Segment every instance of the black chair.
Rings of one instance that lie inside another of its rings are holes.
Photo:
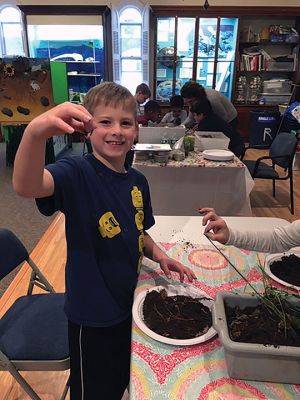
[[[0,319],[0,371],[9,371],[32,400],[42,400],[18,371],[61,371],[69,369],[68,324],[64,311],[64,293],[55,293],[53,288],[30,257],[27,251],[19,239],[10,231],[6,229],[0,229],[0,279],[2,279],[22,263],[27,262],[32,269],[31,277],[26,295],[19,297]],[[47,292],[42,294],[32,294],[35,285]],[[65,399],[69,386],[68,381],[60,399]]]
[[[269,156],[260,157],[256,160],[242,160],[247,167],[253,179],[272,179],[273,185],[273,195],[275,198],[275,184],[276,180],[290,180],[290,195],[291,213],[294,214],[293,176],[293,170],[292,166],[297,144],[297,140],[295,136],[289,133],[284,132],[277,134],[270,147],[269,152]],[[264,163],[263,160],[271,160],[271,165]],[[279,167],[284,170],[279,173],[276,167]]]

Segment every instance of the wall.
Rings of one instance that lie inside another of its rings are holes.
[[[212,6],[278,6],[299,6],[299,0],[243,0],[245,1],[237,0],[209,0],[209,4]],[[1,3],[6,3],[26,5],[44,5],[48,4],[55,5],[55,4],[60,5],[64,4],[75,5],[107,5],[119,3],[119,0],[113,0],[109,2],[98,0],[48,0],[44,1],[30,0],[2,0]],[[141,0],[141,2],[145,4],[158,5],[163,5],[194,6],[198,6],[204,3],[204,0],[164,0],[163,2],[160,0]]]

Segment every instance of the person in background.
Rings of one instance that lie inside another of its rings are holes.
[[[137,131],[135,99],[128,89],[111,82],[105,82],[90,89],[84,100],[84,106],[68,103],[61,104],[33,119],[26,128],[15,159],[13,181],[15,191],[24,197],[35,198],[39,209],[44,215],[51,215],[57,211],[65,213],[67,250],[65,311],[69,321],[70,373],[71,400],[88,400],[101,398],[109,400],[120,400],[129,383],[132,313],[133,296],[144,255],[158,263],[167,277],[171,277],[170,271],[177,271],[182,282],[185,274],[191,282],[196,277],[191,270],[166,255],[155,243],[146,231],[154,224],[149,189],[146,177],[132,168],[124,169],[125,155],[131,147]],[[44,167],[46,140],[54,135],[72,134],[76,131],[85,132],[90,137],[93,153],[84,156],[68,157]]]
[[[138,116],[137,120],[139,125],[146,126],[158,126],[161,120],[161,110],[160,106],[158,102],[154,100],[150,100],[145,104],[144,109],[144,115]]]
[[[229,124],[213,112],[210,102],[206,99],[195,101],[191,106],[190,110],[193,114],[194,118],[198,124],[196,130],[200,131],[219,132],[223,132],[230,140],[228,148],[238,157],[242,157],[245,152],[245,147],[242,138],[236,130]]]
[[[214,208],[202,208],[198,211],[204,215],[201,225],[205,226],[204,234],[214,241],[217,241],[223,244],[230,245],[248,250],[273,253],[286,251],[292,248],[300,245],[300,220],[297,220],[290,224],[285,226],[259,231],[251,231],[234,229],[227,226],[226,222],[216,214]]]
[[[228,98],[221,93],[216,90],[212,89],[206,89],[201,85],[194,81],[190,80],[183,85],[181,89],[181,95],[184,99],[184,103],[190,107],[196,100],[202,101],[208,99],[212,107],[214,114],[218,116],[233,127],[236,131],[237,125],[237,111],[233,105]],[[195,125],[195,121],[191,112],[190,111],[187,119],[183,123],[187,128],[191,128]]]
[[[151,93],[150,89],[147,84],[143,83],[142,83],[136,87],[136,91],[134,97],[136,101],[137,111],[137,116],[139,116],[143,114],[143,111],[141,105],[145,103],[147,99],[148,99],[151,97]]]
[[[184,101],[183,97],[179,95],[175,95],[170,98],[170,105],[171,111],[165,114],[161,122],[161,125],[166,124],[172,123],[175,126],[181,125],[186,119],[187,117],[187,113],[184,109]]]

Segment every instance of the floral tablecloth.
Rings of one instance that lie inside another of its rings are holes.
[[[143,161],[138,160],[135,158],[134,163],[135,165],[150,166],[148,165],[160,167],[164,166],[181,168],[184,167],[240,167],[245,168],[245,165],[238,158],[234,156],[234,159],[230,161],[213,161],[205,159],[202,152],[192,152],[188,153],[190,154],[182,161],[177,161],[170,159],[165,163],[156,162],[154,159],[150,159]]]
[[[156,341],[147,336],[134,324],[133,326],[131,372],[130,395],[130,400],[236,400],[240,399],[281,400],[291,400],[300,399],[300,385],[288,385],[264,382],[246,381],[231,379],[227,372],[223,349],[217,336],[205,343],[197,345],[180,347],[164,344]],[[197,276],[197,280],[193,285],[202,290],[214,298],[217,292],[221,290],[227,290],[244,291],[245,283],[222,256],[212,247],[206,247],[185,242],[178,243],[160,243],[161,247],[172,257],[191,267]],[[257,253],[243,250],[232,247],[226,247],[225,253],[231,261],[238,265],[240,270],[258,289],[262,288],[261,275],[257,267]],[[145,260],[140,275],[136,295],[142,291],[157,285],[170,284],[170,281],[166,279],[156,263]],[[175,277],[171,284],[180,284]]]

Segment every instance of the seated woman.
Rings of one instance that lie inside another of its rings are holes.
[[[158,102],[153,100],[150,100],[145,104],[144,109],[144,115],[141,115],[137,117],[137,121],[139,125],[146,126],[158,126],[161,119],[161,111],[160,106]]]
[[[214,114],[210,103],[207,99],[202,101],[197,101],[192,105],[190,109],[194,116],[194,117],[198,124],[196,130],[200,131],[221,132],[225,134],[230,140],[228,148],[239,158],[243,156],[245,151],[245,147],[242,138],[239,134],[233,127],[218,116]]]

